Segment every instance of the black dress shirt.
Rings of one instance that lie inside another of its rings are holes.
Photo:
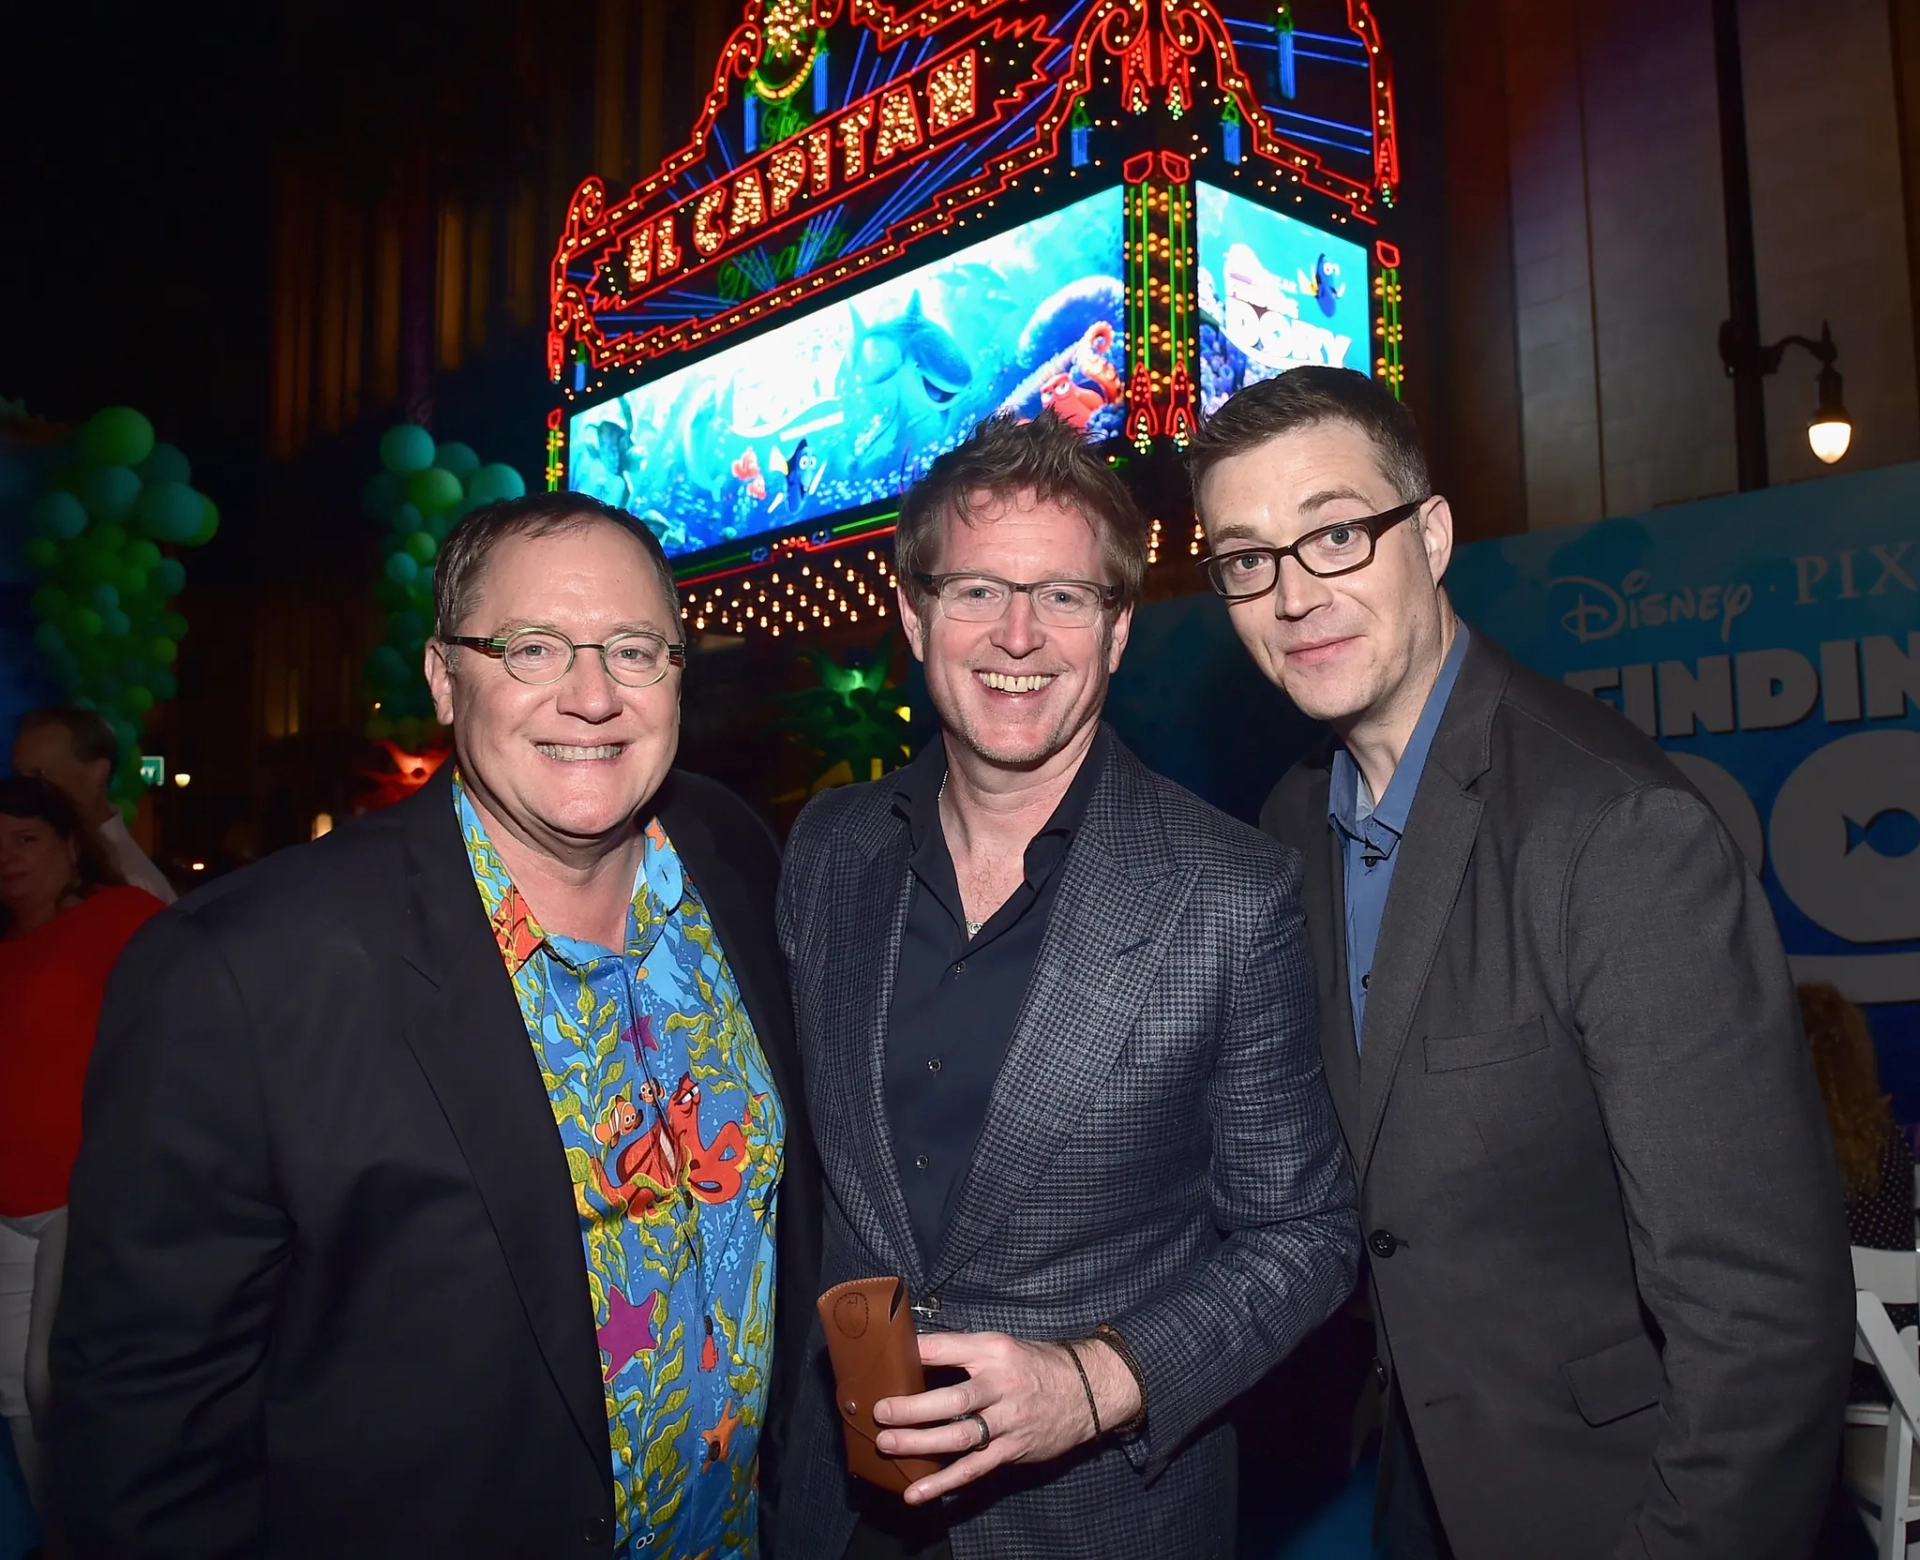
[[[929,1263],[939,1252],[954,1195],[964,1179],[1036,964],[1069,847],[1105,763],[1110,737],[1103,726],[1066,795],[1024,853],[1024,879],[972,939],[967,935],[963,905],[939,814],[939,795],[946,776],[945,742],[937,739],[898,775],[894,808],[910,832],[913,891],[896,970],[883,1077],[885,1103],[896,1160],[914,1233]]]

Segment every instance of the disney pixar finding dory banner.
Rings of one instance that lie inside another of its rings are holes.
[[[1125,375],[1121,189],[1115,187],[958,251],[572,416],[570,487],[631,511],[654,528],[670,555],[686,553],[875,502],[900,493],[983,418],[1004,409],[1029,418],[1051,408],[1097,439],[1121,432]]]
[[[1712,805],[1765,884],[1798,979],[1831,982],[1869,1009],[1881,1050],[1883,1075],[1903,1121],[1920,1121],[1920,463],[1836,477],[1468,546],[1457,552],[1446,582],[1461,613],[1519,659],[1615,706],[1664,747]]]

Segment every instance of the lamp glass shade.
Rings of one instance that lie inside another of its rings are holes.
[[[1813,453],[1824,464],[1833,465],[1846,454],[1851,442],[1852,426],[1844,413],[1821,412],[1808,425],[1808,440]]]

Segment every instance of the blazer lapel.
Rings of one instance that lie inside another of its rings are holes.
[[[603,1473],[611,1457],[600,1363],[571,1178],[519,1006],[472,877],[452,804],[450,764],[408,803],[409,921],[417,937],[401,954],[423,979],[408,1012],[405,1035],[464,1155],[492,1223],[537,1344],[589,1454]]]
[[[815,1103],[831,1103],[831,1111],[816,1109],[816,1122],[850,1116],[848,1140],[836,1144],[826,1129],[819,1133],[823,1161],[850,1154],[853,1174],[829,1176],[836,1188],[864,1194],[888,1249],[875,1254],[890,1259],[913,1293],[924,1288],[925,1266],[900,1184],[884,1097],[884,1059],[894,982],[911,896],[908,831],[888,807],[847,881],[846,898],[836,907],[833,958],[852,962],[861,973],[847,985],[856,995],[846,1014],[845,1045],[832,1036],[818,1063],[822,1076],[812,1092]],[[883,940],[875,948],[873,935],[876,913],[885,914]]]
[[[1196,873],[1177,864],[1162,837],[1148,825],[1139,763],[1113,738],[1106,766],[1069,853],[1032,977],[942,1249],[932,1264],[928,1283],[937,1288],[979,1250],[1011,1208],[1030,1197],[1047,1164],[1075,1132],[1087,1106],[1118,1057],[1164,959]]]
[[[1303,861],[1303,884],[1310,941],[1315,964],[1320,1015],[1319,1029],[1325,1074],[1351,1151],[1362,1128],[1360,1094],[1360,1060],[1353,1029],[1346,956],[1344,874],[1339,838],[1327,817],[1329,775],[1320,768],[1308,790],[1306,815],[1299,824]]]
[[[1484,802],[1469,789],[1488,768],[1492,720],[1506,681],[1505,660],[1477,634],[1470,643],[1422,773],[1396,857],[1393,880],[1383,915],[1364,1019],[1360,1067],[1364,1130],[1355,1144],[1357,1169],[1364,1180],[1394,1077],[1443,934],[1453,912],[1480,823]]]

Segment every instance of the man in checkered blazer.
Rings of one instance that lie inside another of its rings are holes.
[[[1090,1556],[1231,1557],[1235,1443],[1220,1411],[1344,1301],[1354,1282],[1359,1238],[1353,1184],[1320,1068],[1297,856],[1146,770],[1099,721],[1109,675],[1119,665],[1146,565],[1145,526],[1121,483],[1062,421],[989,421],[907,495],[896,536],[902,618],[944,733],[897,775],[821,795],[794,825],[781,889],[780,934],[791,969],[807,1091],[828,1184],[822,1287],[881,1274],[905,1279],[930,1390],[876,1404],[881,1452],[945,1462],[898,1497],[850,1477],[823,1334],[812,1332],[776,1501],[780,1560]]]

